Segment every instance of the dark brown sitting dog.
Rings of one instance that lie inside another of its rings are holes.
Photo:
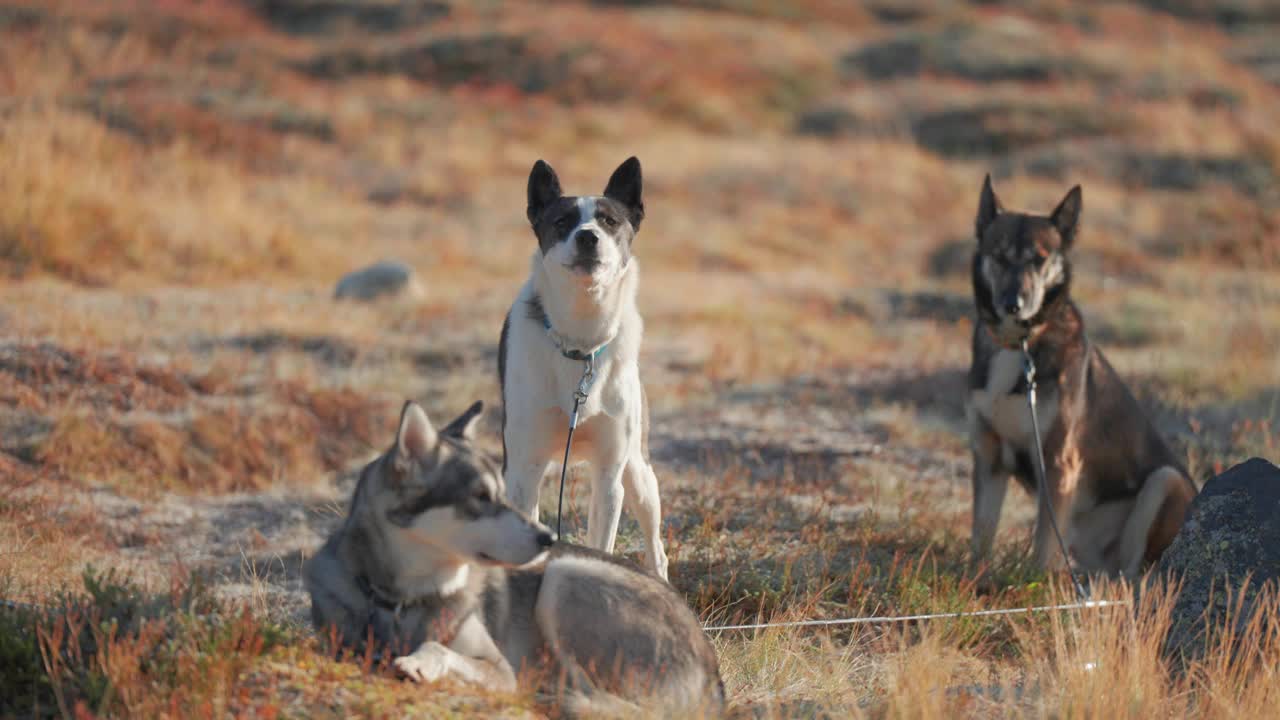
[[[1002,210],[988,176],[982,189],[976,220],[977,249],[971,271],[978,319],[974,329],[967,412],[974,466],[972,553],[975,566],[990,554],[1010,474],[1032,493],[1036,491],[1034,447],[1020,345],[1025,338],[1036,366],[1037,412],[1045,457],[1048,492],[1056,518],[1079,570],[1137,577],[1144,564],[1158,558],[1178,531],[1195,490],[1187,474],[1100,350],[1088,340],[1080,312],[1070,297],[1071,266],[1067,254],[1076,238],[1082,203],[1081,187],[1073,187],[1048,217]],[[1045,569],[1062,568],[1067,562],[1055,542],[1046,505],[1041,501],[1034,538],[1034,557]]]

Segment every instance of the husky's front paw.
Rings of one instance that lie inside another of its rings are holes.
[[[433,682],[446,676],[450,672],[449,650],[435,641],[424,645],[410,655],[400,657],[395,659],[394,664],[397,669],[408,678],[418,682]]]

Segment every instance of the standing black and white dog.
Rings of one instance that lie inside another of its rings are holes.
[[[644,532],[648,567],[661,578],[667,578],[667,559],[660,534],[661,520],[658,484],[647,455],[648,407],[637,364],[644,325],[635,304],[640,271],[631,249],[644,214],[640,161],[632,156],[614,171],[602,196],[565,197],[553,168],[539,159],[529,176],[527,215],[540,246],[531,261],[531,273],[504,321],[499,350],[499,372],[503,401],[504,472],[509,500],[517,508],[537,520],[541,480],[552,463],[561,459],[575,396],[589,362],[593,367],[593,381],[581,403],[574,438],[574,455],[590,460],[594,470],[586,543],[593,548],[612,553],[624,497]]]

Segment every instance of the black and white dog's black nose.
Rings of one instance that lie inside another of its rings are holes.
[[[543,531],[537,535],[537,541],[540,547],[549,547],[554,544],[555,538],[552,533]]]
[[[576,245],[580,251],[594,251],[598,244],[598,236],[592,230],[581,230],[576,235]]]

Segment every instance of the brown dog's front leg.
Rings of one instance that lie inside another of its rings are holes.
[[[1049,572],[1070,568],[1070,558],[1065,556],[1053,528],[1052,520],[1056,520],[1057,528],[1062,534],[1064,543],[1070,535],[1069,519],[1071,518],[1079,472],[1073,468],[1063,469],[1052,467],[1047,470],[1048,478],[1047,487],[1038,488],[1037,500],[1038,504],[1037,517],[1034,539],[1034,557],[1038,565]],[[1049,493],[1047,503],[1044,493]]]
[[[983,428],[974,428],[971,432],[971,444],[973,459],[973,498],[970,566],[972,570],[977,570],[980,564],[989,558],[993,545],[1008,485],[1009,473],[997,469],[1000,449],[999,439],[991,432]]]

